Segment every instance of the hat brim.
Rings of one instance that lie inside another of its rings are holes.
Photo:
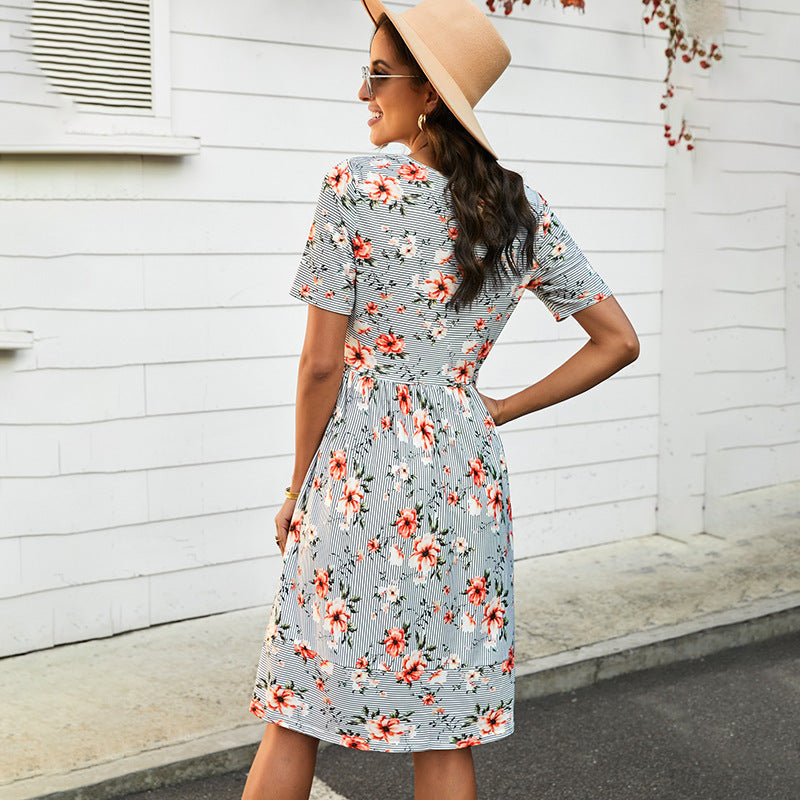
[[[386,8],[380,0],[361,0],[375,25],[382,14],[386,14],[415,57],[420,67],[445,104],[461,123],[477,141],[482,146],[496,159],[498,158],[481,127],[468,100],[458,85],[431,50],[409,25],[398,15]]]

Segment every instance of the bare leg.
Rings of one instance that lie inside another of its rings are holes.
[[[472,753],[472,747],[459,749],[422,751],[413,753],[415,776],[415,800],[477,800],[477,790]]]
[[[316,762],[319,739],[281,726],[275,723],[267,723],[263,737],[251,766],[243,792],[242,800],[308,800],[312,784]]]

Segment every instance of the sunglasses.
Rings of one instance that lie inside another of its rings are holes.
[[[361,69],[362,80],[365,81],[370,100],[374,97],[374,90],[373,79],[391,78],[398,77],[418,77],[413,75],[408,75],[370,74],[368,66],[362,66]]]

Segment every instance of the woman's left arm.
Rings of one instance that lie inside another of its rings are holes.
[[[309,303],[305,335],[298,368],[295,416],[295,460],[290,486],[291,491],[298,491],[321,441],[328,422],[334,409],[341,381],[344,364],[344,346],[349,316],[344,314],[326,310]],[[283,552],[296,500],[287,498],[275,519],[281,550]]]

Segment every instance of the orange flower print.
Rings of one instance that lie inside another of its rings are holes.
[[[489,341],[483,343],[476,357],[476,361],[482,361],[487,357],[493,346],[493,342],[487,342]]]
[[[369,742],[360,736],[345,734],[340,738],[340,744],[349,748],[368,751],[370,748]]]
[[[425,182],[428,178],[428,174],[427,169],[417,164],[403,164],[397,170],[400,177],[408,181],[417,182]]]
[[[251,698],[250,711],[256,715],[257,717],[262,718],[265,716],[265,711],[264,707],[260,701],[256,698]]]
[[[344,599],[340,597],[333,600],[329,600],[326,605],[325,622],[331,635],[336,638],[347,631],[350,618],[351,615]]]
[[[414,535],[417,529],[418,522],[417,515],[417,509],[408,507],[398,511],[398,516],[396,520],[393,524],[397,527],[397,533],[404,538],[409,538]]]
[[[362,344],[357,338],[351,338],[346,343],[344,357],[345,363],[357,370],[364,369],[372,369],[375,365],[375,359],[372,349],[368,346]]]
[[[505,609],[501,598],[496,597],[485,607],[483,620],[481,624],[481,628],[490,638],[494,638],[497,632],[502,629],[504,622]]]
[[[447,610],[444,615],[443,618],[443,623],[445,624],[449,624],[453,621],[454,615],[452,610]]]
[[[411,402],[409,389],[408,385],[403,384],[399,384],[396,389],[398,402],[402,413],[405,414],[410,414]]]
[[[604,299],[605,299],[606,295],[603,293],[599,293],[593,296],[594,302],[598,302]]]
[[[370,314],[374,314],[378,312],[379,306],[375,303],[369,300],[365,305],[365,309],[366,313]]]
[[[295,641],[294,644],[294,651],[306,661],[310,658],[313,659],[319,654],[310,648],[307,642],[304,641],[300,642]]]
[[[420,573],[427,574],[437,563],[441,548],[433,534],[426,534],[415,539],[412,553],[409,557],[409,560]]]
[[[502,492],[495,481],[492,485],[487,486],[487,514],[489,509],[491,509],[495,522],[497,519],[499,514],[501,514],[503,509],[503,501]]]
[[[401,669],[395,673],[398,682],[405,682],[409,684],[421,678],[427,665],[420,651],[413,651],[403,658]]]
[[[313,243],[315,232],[315,226],[316,224],[314,220],[311,225],[307,238],[307,242],[310,244]]]
[[[482,462],[480,458],[475,458],[467,460],[470,468],[470,477],[474,485],[479,487],[482,486],[486,479],[486,474]]]
[[[357,259],[366,260],[370,260],[372,249],[372,242],[359,236],[354,236],[352,240],[352,244],[354,255]]]
[[[393,657],[400,655],[406,649],[406,640],[404,628],[392,628],[386,630],[386,634],[383,641],[387,654]]]
[[[455,277],[449,274],[445,274],[440,270],[430,270],[429,276],[423,283],[423,287],[426,292],[429,299],[444,303],[455,293]]]
[[[460,627],[462,631],[469,633],[473,632],[476,626],[476,621],[471,615],[464,611],[461,618]]]
[[[428,705],[433,705],[435,702],[435,696],[432,694],[426,694],[422,699],[423,704]]]
[[[344,478],[346,474],[347,462],[345,450],[335,450],[331,452],[331,456],[329,462],[329,475],[335,480],[340,480]]]
[[[479,717],[478,721],[481,735],[486,736],[503,732],[509,721],[509,717],[506,710],[497,708],[499,709],[492,709],[485,714]]]
[[[374,387],[374,378],[370,376],[361,376],[357,382],[357,387],[362,397],[361,406],[367,408],[369,397]]]
[[[386,742],[390,742],[393,738],[404,733],[404,728],[401,722],[398,718],[382,715],[375,719],[366,719],[365,725],[372,739]]]
[[[457,742],[457,748],[464,748],[474,746],[482,743],[478,737],[474,736],[469,736],[468,738],[462,739]]]
[[[447,501],[448,505],[455,505],[458,503],[459,499],[458,495],[454,491],[450,491],[447,496]]]
[[[371,200],[385,204],[402,200],[403,196],[403,191],[400,182],[394,177],[374,172],[369,172],[361,185],[363,189],[367,192]]]
[[[365,495],[358,478],[354,477],[349,477],[345,483],[342,490],[342,495],[337,504],[337,511],[344,512],[346,520],[360,511],[361,505]]]
[[[413,443],[417,447],[422,448],[427,454],[434,445],[434,425],[426,409],[421,408],[415,410],[412,417],[414,425]]]
[[[511,673],[514,667],[515,662],[514,659],[514,648],[512,645],[509,649],[509,654],[507,659],[502,662],[502,672],[507,673]]]
[[[300,532],[304,516],[304,512],[301,510],[293,515],[288,531],[288,539],[297,542],[300,538]]]
[[[460,383],[467,383],[472,377],[476,362],[472,361],[460,360],[453,365],[450,370],[450,374],[454,380]]]
[[[317,569],[315,573],[314,581],[316,593],[320,598],[324,598],[327,594],[329,590],[329,575],[327,570]]]
[[[329,186],[340,196],[344,195],[352,178],[352,174],[348,168],[346,162],[343,162],[334,166],[327,174],[326,180]]]
[[[385,333],[378,336],[375,341],[376,348],[381,352],[387,354],[399,354],[403,352],[405,344],[403,337],[399,337],[393,333]]]
[[[268,687],[266,691],[267,699],[267,707],[271,710],[276,710],[287,716],[292,716],[298,704],[294,701],[295,695],[293,690],[285,688],[278,684],[276,684]]]
[[[475,605],[481,605],[485,601],[486,595],[486,576],[479,576],[472,579],[466,592],[468,601]]]

